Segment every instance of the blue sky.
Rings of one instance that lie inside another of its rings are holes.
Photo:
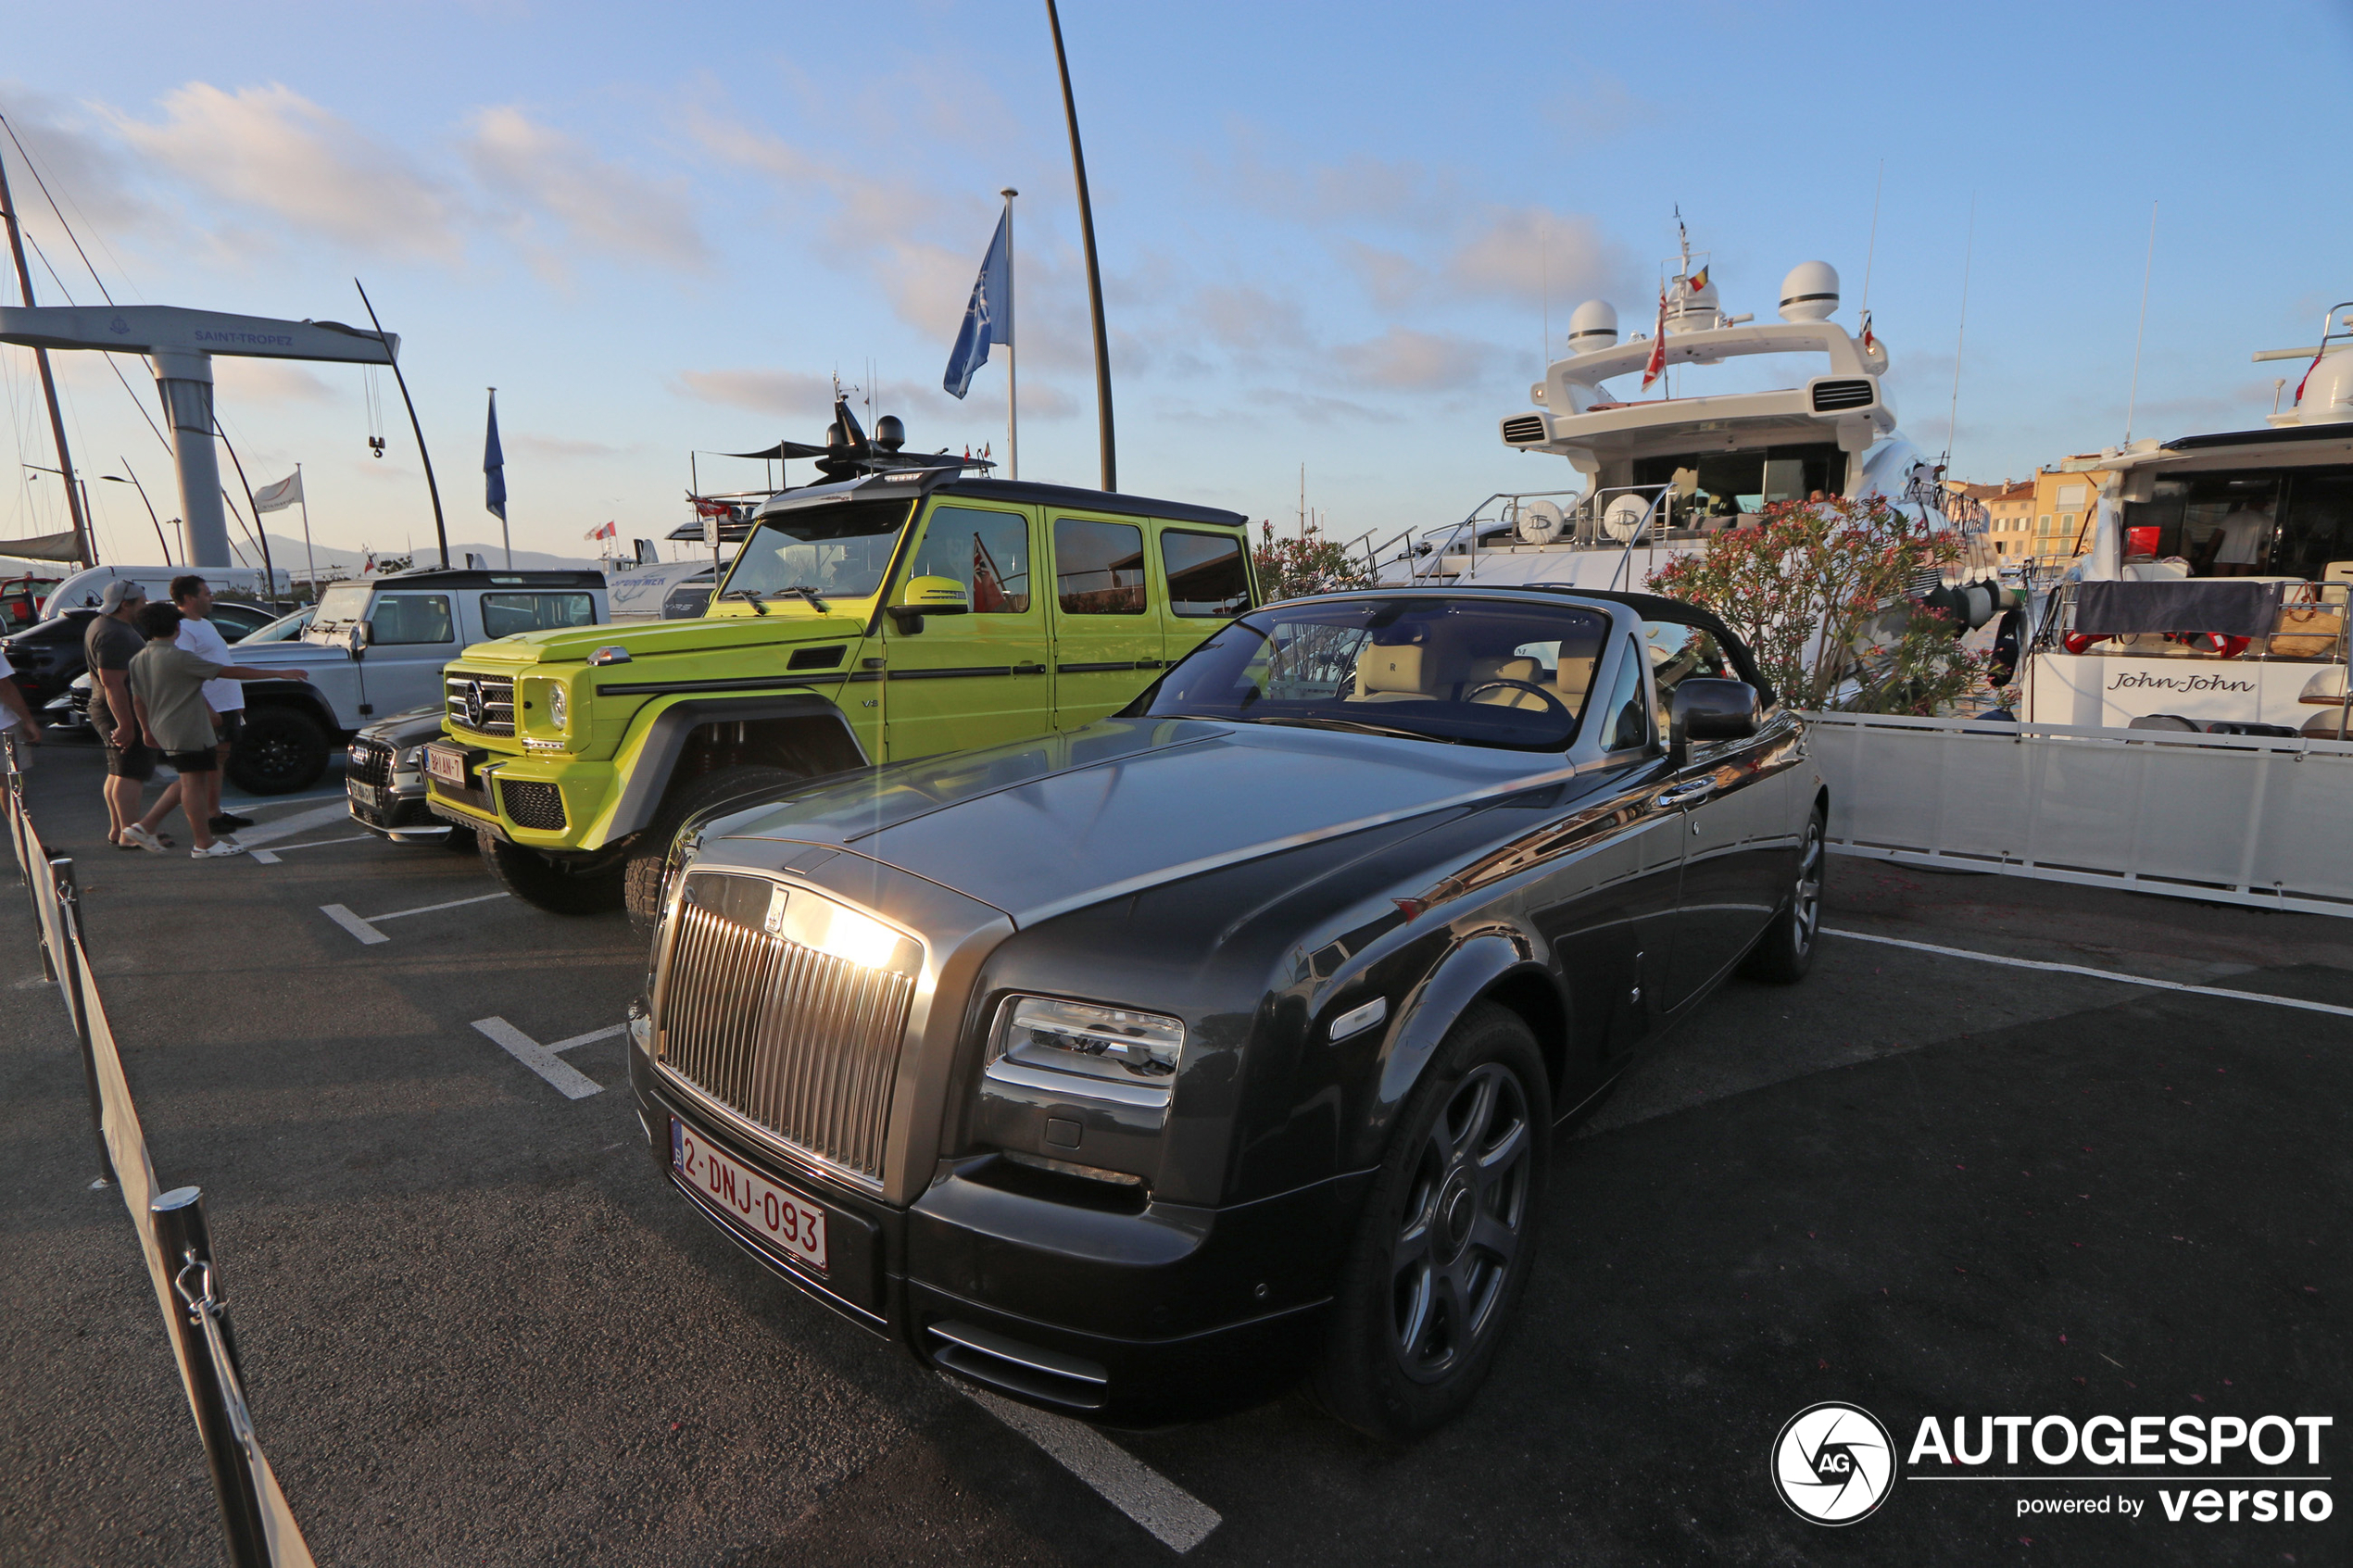
[[[1966,249],[1972,255],[1954,458],[1961,474],[1992,480],[2122,437],[2152,200],[2158,230],[2133,434],[2164,436],[2259,423],[2284,366],[2249,364],[2250,350],[2310,342],[2321,310],[2353,289],[2333,162],[2353,26],[2344,5],[2120,6],[1141,5],[1070,0],[1063,6],[1106,279],[1123,488],[1224,505],[1289,524],[1300,480],[1340,536],[1450,521],[1491,490],[1569,484],[1564,461],[1505,452],[1496,439],[1580,298],[1611,297],[1632,325],[1645,311],[1680,207],[1731,308],[1769,316],[1782,273],[1811,257],[1840,269],[1853,323],[1884,161],[1869,300],[1907,433],[1931,451],[1946,445]],[[457,540],[496,538],[479,502],[484,387],[497,385],[517,546],[585,556],[588,528],[656,537],[684,519],[689,452],[819,438],[831,374],[873,392],[923,448],[1003,442],[1002,368],[986,368],[961,406],[939,391],[941,370],[1005,185],[1017,186],[1024,476],[1094,483],[1093,389],[1068,153],[1042,4],[915,0],[898,7],[510,4],[50,6],[13,18],[0,98],[118,298],[285,316],[358,319],[357,273],[403,348]],[[389,458],[372,460],[358,370],[223,363],[220,409],[257,485],[303,462],[321,543],[395,548],[433,532],[412,441],[387,378]],[[79,464],[170,490],[167,458],[112,373],[86,356],[60,359]],[[28,357],[5,350],[12,461],[52,462]],[[153,535],[129,487],[97,483],[102,546],[118,558],[153,556]],[[28,227],[77,300],[96,292],[8,147]],[[64,527],[55,480],[15,482],[0,505],[0,537]],[[755,483],[754,466],[720,462],[704,484]]]

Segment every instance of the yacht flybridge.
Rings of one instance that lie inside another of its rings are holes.
[[[1777,323],[1724,312],[1711,268],[1685,255],[1663,293],[1654,330],[1620,341],[1617,308],[1602,299],[1580,304],[1571,318],[1567,354],[1529,390],[1533,408],[1500,421],[1506,446],[1566,458],[1581,483],[1489,496],[1461,522],[1423,533],[1384,568],[1383,577],[1635,587],[1668,558],[1701,548],[1710,533],[1753,522],[1768,504],[1823,496],[1885,496],[1899,505],[1933,508],[1954,524],[1982,532],[1982,511],[1945,493],[1941,473],[1901,433],[1883,383],[1890,358],[1866,316],[1854,334],[1831,319],[1841,306],[1839,275],[1827,262],[1806,261],[1782,281]],[[1761,390],[1708,389],[1708,371],[1750,359],[1759,361],[1743,380],[1780,383]]]
[[[2330,307],[2318,345],[2259,352],[2255,359],[2306,362],[2296,402],[2259,429],[2143,441],[2066,461],[2099,485],[2090,556],[2053,592],[2025,667],[2020,717],[2037,722],[2346,738],[2347,590],[2353,582],[2353,300]]]

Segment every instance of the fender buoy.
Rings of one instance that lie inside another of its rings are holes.
[[[2063,633],[2061,641],[2066,651],[2070,654],[2081,654],[2095,644],[2108,640],[2108,633]]]
[[[2169,633],[2171,639],[2199,651],[2216,654],[2224,659],[2233,659],[2242,655],[2251,641],[2247,637],[2208,633]]]

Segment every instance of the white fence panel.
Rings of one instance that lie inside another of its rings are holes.
[[[2268,907],[2353,916],[2353,743],[2298,737],[2263,737],[1839,714],[1812,714],[1810,735],[1831,793],[1830,847],[1836,852]]]

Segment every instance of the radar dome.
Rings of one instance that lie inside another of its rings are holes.
[[[1837,310],[1840,301],[1838,274],[1827,262],[1806,260],[1791,270],[1780,288],[1780,313],[1783,320],[1792,322],[1827,320]]]
[[[2353,422],[2353,350],[2341,349],[2321,358],[2311,375],[2303,398],[2296,408],[2297,422],[2303,425],[2328,425]]]
[[[1582,353],[1615,345],[1618,339],[1618,317],[1615,307],[1605,301],[1595,299],[1587,301],[1578,307],[1570,318],[1567,344],[1572,353]]]
[[[1692,289],[1689,279],[1677,279],[1669,297],[1670,318],[1687,330],[1701,330],[1717,326],[1721,317],[1718,290],[1707,269],[1704,268],[1698,275],[1702,280],[1698,289]]]

